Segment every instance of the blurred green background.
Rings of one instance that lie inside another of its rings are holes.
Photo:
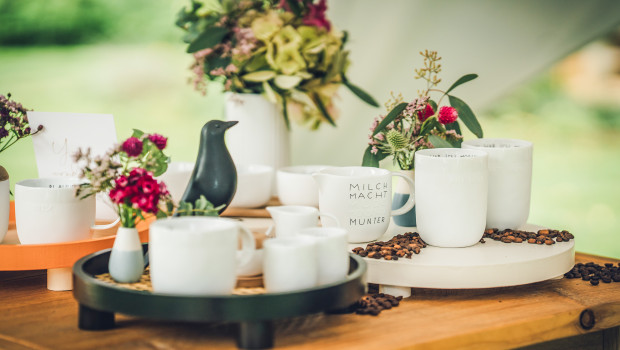
[[[212,86],[206,97],[195,92],[187,82],[190,76],[188,68],[192,61],[180,39],[182,32],[174,26],[175,15],[187,1],[113,0],[44,0],[22,1],[0,0],[0,94],[10,93],[27,108],[42,111],[96,113],[114,114],[119,139],[127,137],[133,128],[162,133],[170,138],[168,152],[174,161],[193,161],[196,155],[200,127],[209,119],[223,117],[223,101],[217,87]],[[554,228],[571,230],[577,237],[576,243],[578,251],[620,258],[620,247],[617,226],[620,222],[620,106],[620,56],[616,40],[618,33],[590,44],[492,104],[488,109],[476,111],[487,137],[507,137],[531,140],[535,145],[532,207],[529,221]],[[31,140],[25,140],[0,155],[0,163],[10,172],[12,184],[22,179],[36,177],[37,173]],[[591,66],[606,66],[609,70],[592,72]],[[381,102],[391,89],[386,85],[384,96],[376,96]],[[365,139],[366,135],[349,135],[350,139]],[[294,156],[294,164],[304,158]]]

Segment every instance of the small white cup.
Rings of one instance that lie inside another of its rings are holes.
[[[318,187],[312,176],[312,174],[328,167],[324,165],[303,165],[301,166],[294,166],[281,168],[277,172],[277,191],[280,202],[284,205],[298,205],[318,207],[319,201]]]
[[[195,164],[191,162],[171,162],[168,166],[167,171],[158,178],[165,183],[167,188],[171,195],[174,202],[178,204],[182,197],[187,187],[193,171]]]
[[[274,236],[274,227],[275,229],[275,236],[280,237],[296,236],[300,230],[305,228],[316,227],[319,222],[319,217],[326,217],[332,219],[336,224],[336,226],[340,226],[339,220],[334,215],[319,212],[319,210],[314,207],[308,206],[274,206],[266,208],[275,222],[267,231],[266,235],[270,237]]]
[[[266,240],[264,243],[263,274],[263,279],[266,291],[270,293],[286,292],[315,287],[317,284],[318,270],[316,256],[316,241],[313,237],[297,236],[295,237],[283,237]]]
[[[464,247],[474,245],[482,238],[486,221],[488,180],[487,155],[484,151],[467,149],[442,148],[420,150],[415,153],[415,197],[417,229],[422,239],[430,245],[441,247]]]
[[[316,256],[318,272],[318,284],[320,285],[332,283],[343,280],[347,275],[349,268],[349,259],[347,233],[346,229],[331,227],[316,227],[303,229],[299,232],[301,236],[311,237],[315,239],[316,249]]]
[[[236,282],[237,272],[252,259],[255,249],[255,241],[251,232],[234,220],[216,217],[175,217],[166,219],[158,220],[151,224],[149,234],[149,249],[150,275],[153,289],[156,293],[182,295],[224,295],[231,294]],[[237,252],[239,232],[241,232],[242,247],[241,251]]]
[[[118,222],[118,218],[113,223],[105,225],[95,225],[96,204],[95,195],[82,199],[75,196],[75,189],[85,181],[77,178],[40,178],[20,181],[15,186],[15,207],[16,229],[21,244],[45,244],[85,240],[91,237],[91,229],[99,230],[111,228]]]
[[[237,189],[229,207],[250,208],[256,208],[261,207],[267,204],[271,197],[274,171],[273,167],[265,165],[244,165],[236,164],[237,178]]]
[[[488,204],[486,228],[511,229],[518,229],[527,223],[530,207],[533,152],[533,144],[528,141],[509,139],[473,139],[462,142],[462,149],[474,149],[484,151],[488,154],[489,182]]]

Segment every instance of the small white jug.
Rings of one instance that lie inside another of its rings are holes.
[[[265,234],[269,237],[274,237],[274,227],[275,229],[275,236],[280,237],[287,237],[296,235],[301,229],[312,227],[317,227],[319,222],[319,217],[328,217],[336,222],[336,226],[340,226],[338,219],[332,215],[319,212],[317,208],[309,206],[295,206],[271,206],[266,208],[269,212],[274,221],[274,225],[271,226]]]

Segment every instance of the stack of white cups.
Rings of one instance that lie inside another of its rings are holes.
[[[347,230],[337,227],[317,227],[319,216],[324,216],[316,208],[308,206],[282,206],[268,208],[275,222],[275,238],[266,240],[263,244],[264,253],[263,262],[263,279],[266,291],[271,293],[286,292],[305,289],[337,282],[345,278],[349,269],[349,258],[347,250]],[[273,232],[273,227],[268,231]]]

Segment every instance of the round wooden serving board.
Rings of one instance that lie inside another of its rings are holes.
[[[368,266],[367,282],[385,286],[448,289],[460,289],[493,288],[527,284],[560,277],[574,266],[574,240],[548,245],[506,243],[485,239],[486,243],[478,243],[474,246],[463,248],[443,248],[428,246],[410,259],[402,258],[396,261],[389,261],[381,259],[364,258]],[[400,227],[391,223],[386,234],[378,240],[386,241],[398,234],[417,231],[415,227]],[[521,230],[536,231],[544,227],[528,224]],[[360,246],[365,247],[366,243],[349,244],[349,250]]]

